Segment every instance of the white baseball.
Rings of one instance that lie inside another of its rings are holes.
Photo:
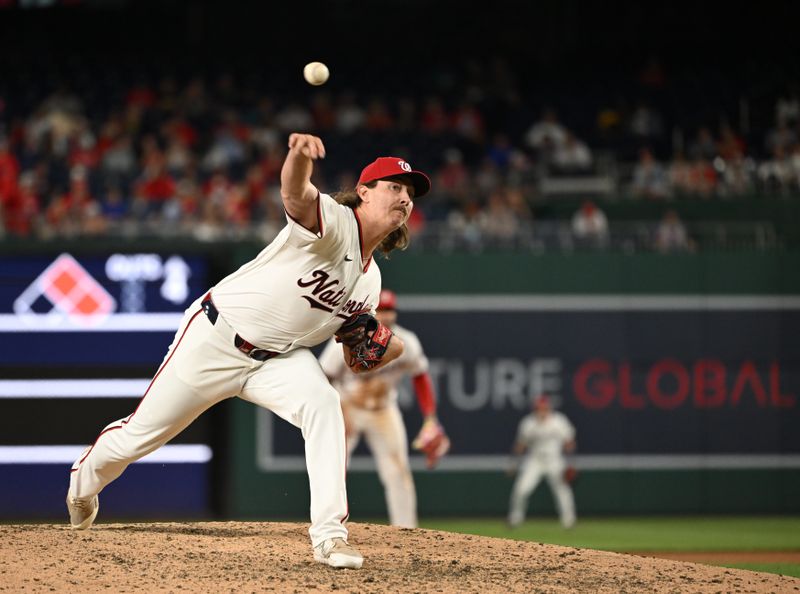
[[[310,62],[304,67],[303,74],[306,81],[310,84],[316,86],[322,85],[328,80],[330,72],[327,66],[321,62]]]

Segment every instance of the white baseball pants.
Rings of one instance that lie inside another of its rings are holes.
[[[214,326],[203,312],[198,299],[187,311],[163,362],[134,413],[107,426],[96,440],[73,465],[70,479],[69,496],[90,497],[98,493],[121,474],[129,464],[157,449],[173,438],[209,407],[227,398],[237,396],[267,409],[301,429],[305,442],[306,462],[310,486],[311,541],[314,547],[327,539],[337,537],[348,538],[345,524],[348,514],[345,475],[347,458],[344,424],[338,393],[331,386],[311,350],[301,348],[263,362],[255,361],[234,347],[235,332],[220,316]]]
[[[574,499],[570,485],[563,478],[565,467],[563,460],[541,460],[534,457],[528,457],[523,463],[512,490],[508,520],[509,524],[513,526],[520,524],[525,518],[529,499],[544,475],[546,478],[555,500],[561,523],[565,527],[569,528],[575,524],[576,519]]]
[[[416,528],[418,524],[415,487],[409,463],[407,436],[401,413],[397,404],[391,404],[383,409],[369,410],[345,405],[348,457],[356,449],[362,435],[374,456],[380,480],[384,488],[390,525],[408,528]]]

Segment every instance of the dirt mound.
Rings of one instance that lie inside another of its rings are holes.
[[[800,579],[661,559],[419,529],[411,530],[368,524],[350,524],[350,541],[366,556],[362,570],[336,570],[313,561],[305,523],[189,523],[98,524],[89,531],[74,532],[61,525],[0,525],[0,591],[27,592],[276,592],[442,592],[447,593],[526,592],[800,592]]]

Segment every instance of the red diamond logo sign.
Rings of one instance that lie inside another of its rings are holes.
[[[93,326],[100,323],[116,309],[116,301],[70,254],[62,254],[40,274],[37,278],[14,302],[14,309],[17,314],[23,316],[34,316],[38,319],[45,318],[54,325],[64,322],[65,318],[70,322],[83,326]],[[40,303],[45,300],[45,312],[38,313],[33,308],[35,303]]]

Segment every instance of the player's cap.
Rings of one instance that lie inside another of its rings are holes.
[[[381,291],[379,299],[379,303],[376,310],[396,310],[396,295],[393,291],[386,289]]]
[[[431,182],[427,175],[420,171],[413,170],[410,164],[401,158],[395,157],[380,157],[363,169],[358,181],[359,185],[394,176],[405,175],[410,177],[415,191],[415,198],[422,196],[430,190],[431,186]]]

